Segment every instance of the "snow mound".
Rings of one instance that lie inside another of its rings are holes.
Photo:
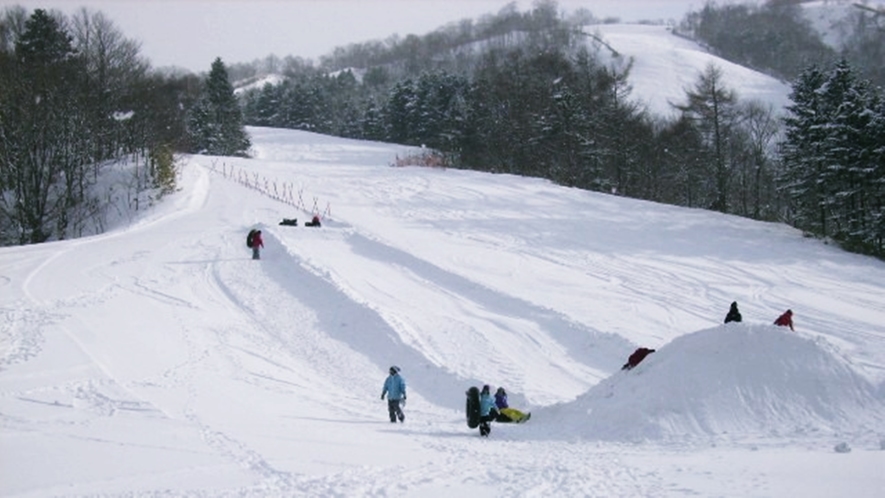
[[[631,371],[619,371],[570,403],[539,411],[538,420],[549,419],[559,431],[568,426],[568,435],[594,439],[627,441],[663,440],[696,436],[729,435],[797,435],[881,428],[885,407],[874,385],[858,374],[836,348],[822,339],[809,339],[781,327],[732,323],[679,337],[649,356]]]

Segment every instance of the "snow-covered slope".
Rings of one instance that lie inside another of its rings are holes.
[[[550,496],[878,496],[885,487],[882,465],[885,364],[885,263],[825,246],[785,226],[559,187],[543,180],[442,169],[389,167],[408,148],[281,130],[250,128],[257,158],[188,157],[179,192],[132,224],[95,237],[0,250],[0,494],[7,496]],[[534,412],[528,425],[495,424],[488,441],[464,424],[464,390],[481,382],[507,388],[512,406]],[[391,364],[400,365],[409,387],[405,424],[390,424],[380,388]],[[266,245],[260,261],[251,260],[243,239],[250,227],[262,228]],[[315,210],[324,216],[322,228],[280,226],[282,218],[304,218]],[[627,373],[619,368],[638,344],[658,350]],[[793,308],[796,332],[774,327],[770,322],[786,308]],[[735,299],[744,315],[744,325],[718,325]],[[834,452],[842,442],[854,452]]]
[[[559,428],[569,427],[568,436],[578,432],[585,437],[614,440],[683,439],[701,433],[711,436],[732,435],[738,439],[749,433],[787,438],[800,437],[815,433],[874,436],[884,420],[885,405],[876,393],[876,387],[857,373],[857,365],[822,338],[802,337],[785,328],[769,325],[733,323],[680,336],[649,356],[633,370],[614,374],[571,403],[549,409],[551,417],[560,420]]]
[[[644,104],[653,115],[671,117],[677,114],[672,105],[686,103],[686,90],[693,89],[699,77],[708,65],[714,65],[722,71],[723,81],[728,88],[735,90],[740,100],[754,100],[770,105],[779,113],[789,102],[790,85],[770,76],[727,61],[709,53],[696,43],[673,34],[669,27],[658,25],[616,24],[586,26],[585,31],[595,34],[607,44],[598,46],[600,55],[616,68],[623,68],[632,62],[632,67],[628,81],[632,88],[631,97]]]
[[[697,43],[674,34],[669,27],[661,25],[623,24],[588,25],[583,30],[588,34],[587,43],[596,49],[602,61],[620,70],[633,63],[628,82],[631,87],[631,98],[645,107],[654,115],[668,117],[678,115],[671,104],[685,104],[686,89],[692,89],[707,66],[713,64],[722,71],[725,84],[736,92],[740,100],[753,100],[771,105],[776,112],[781,111],[789,102],[790,85],[775,78],[727,61],[709,53]],[[261,88],[265,83],[278,84],[284,77],[280,75],[270,75],[258,81],[240,86],[237,92],[252,88]]]
[[[260,90],[266,85],[276,86],[283,82],[286,79],[284,75],[274,73],[274,74],[263,75],[258,77],[250,78],[246,80],[236,82],[234,92],[236,95],[254,89]]]

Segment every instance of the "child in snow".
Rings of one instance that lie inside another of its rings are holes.
[[[639,347],[628,357],[628,361],[622,366],[622,370],[630,370],[641,362],[648,355],[656,351],[654,349]]]
[[[789,309],[788,309],[774,321],[774,324],[780,326],[788,326],[792,332],[794,329],[792,319],[793,312]]]
[[[738,310],[738,306],[736,302],[732,302],[730,309],[725,318],[724,323],[735,322],[742,322],[742,316]]]
[[[479,427],[481,436],[487,437],[490,433],[491,429],[490,422],[496,419],[498,414],[495,406],[495,402],[491,395],[489,385],[484,385],[480,394],[480,423]]]
[[[400,369],[396,366],[391,366],[389,370],[389,374],[384,383],[381,398],[383,400],[387,394],[389,418],[391,423],[395,423],[397,419],[401,422],[404,422],[404,414],[401,407],[401,403],[404,403],[406,399],[406,385],[404,380],[399,374]]]
[[[499,387],[495,394],[495,404],[499,414],[496,418],[496,422],[502,422],[506,423],[511,422],[523,422],[528,418],[529,414],[526,414],[520,411],[509,407],[506,392],[503,387]]]
[[[256,230],[253,236],[252,241],[252,253],[253,251],[252,260],[260,260],[260,248],[263,248],[263,240],[261,234],[262,234],[261,230]]]

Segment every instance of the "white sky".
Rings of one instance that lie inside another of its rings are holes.
[[[104,12],[129,37],[142,42],[142,53],[157,67],[174,65],[195,71],[207,71],[215,57],[220,57],[227,63],[248,62],[272,54],[282,57],[290,55],[314,59],[331,52],[335,47],[364,41],[385,39],[391,35],[425,34],[449,23],[467,18],[474,20],[485,14],[494,14],[510,2],[503,0],[329,0],[252,1],[238,0],[218,1],[188,0],[182,1],[146,0],[0,0],[0,6],[20,4],[28,8],[57,8],[69,13],[83,6]],[[650,19],[681,19],[684,14],[703,5],[702,0],[560,0],[560,10],[572,11],[583,6],[600,18],[615,16],[627,21]],[[516,2],[521,11],[529,9],[533,2],[522,0]]]

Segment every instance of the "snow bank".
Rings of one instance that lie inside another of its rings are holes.
[[[761,434],[775,436],[836,433],[882,427],[885,405],[875,386],[855,372],[846,358],[822,338],[810,339],[783,328],[770,325],[728,324],[679,337],[652,354],[631,371],[621,371],[601,382],[573,402],[538,411],[537,420],[550,419],[556,427],[569,427],[568,435],[594,439],[630,441],[673,439],[696,436]]]

